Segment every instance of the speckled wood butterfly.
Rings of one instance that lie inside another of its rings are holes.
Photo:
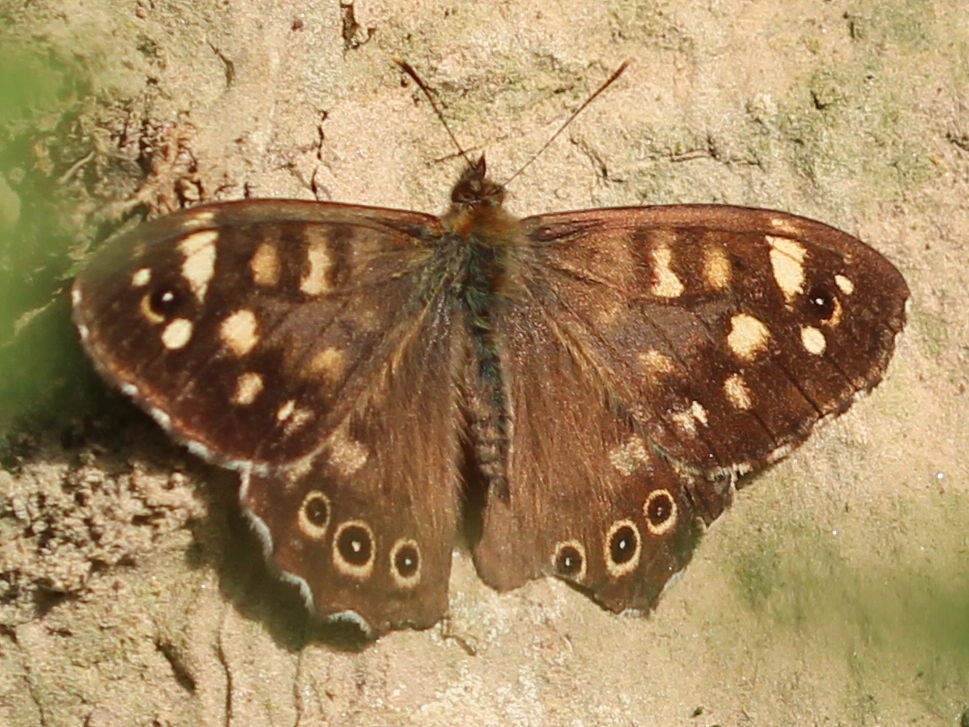
[[[443,216],[342,204],[266,199],[206,205],[152,220],[100,249],[73,285],[74,316],[84,345],[100,370],[197,455],[241,472],[240,499],[274,564],[297,585],[316,617],[353,620],[373,636],[401,626],[428,627],[446,614],[452,549],[461,524],[471,518],[473,560],[484,581],[502,591],[549,574],[564,578],[613,611],[651,608],[672,576],[685,566],[704,527],[729,505],[738,475],[775,461],[803,442],[816,422],[841,412],[881,380],[904,322],[907,286],[891,263],[859,240],[826,224],[780,212],[710,204],[599,209],[514,218],[502,208],[503,187],[488,179],[483,157],[468,163],[452,191],[450,208]]]

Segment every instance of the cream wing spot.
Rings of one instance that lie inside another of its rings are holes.
[[[752,361],[760,354],[766,350],[770,337],[769,329],[760,319],[745,313],[737,313],[731,319],[731,329],[727,336],[727,344],[731,351],[740,358],[746,361]]]
[[[739,373],[735,373],[726,378],[723,385],[723,390],[726,397],[731,404],[740,411],[748,411],[752,406],[752,400],[750,391],[743,376]]]
[[[344,428],[340,428],[328,439],[329,451],[329,463],[342,477],[350,477],[358,472],[369,460],[370,453],[366,445],[349,437]]]
[[[219,332],[221,341],[232,354],[239,357],[246,355],[256,346],[260,339],[258,322],[254,311],[247,309],[239,309],[224,319],[220,325]]]
[[[286,422],[293,414],[296,408],[296,402],[293,398],[283,403],[276,412],[276,418],[279,423]]]
[[[139,269],[132,274],[131,279],[131,285],[135,288],[140,288],[144,287],[150,283],[152,276],[152,272],[150,268],[145,267]]]
[[[827,341],[823,332],[817,328],[810,326],[804,326],[801,330],[801,341],[804,348],[810,353],[814,355],[819,355],[823,354],[826,348]]]
[[[214,275],[217,254],[216,245],[219,235],[218,230],[203,230],[191,234],[181,240],[178,247],[184,258],[181,270],[182,275],[196,298],[200,303],[204,301],[210,283]]]
[[[345,350],[329,347],[315,354],[310,361],[305,370],[307,375],[312,378],[322,378],[329,386],[341,381],[346,365],[346,354]]]
[[[769,257],[775,281],[781,290],[788,305],[799,294],[803,292],[805,278],[804,261],[806,254],[806,247],[795,241],[784,237],[766,236],[770,247]]]
[[[732,276],[732,265],[728,256],[722,246],[714,244],[709,244],[704,249],[703,273],[707,286],[714,290],[724,290],[729,287]]]
[[[295,432],[303,427],[314,418],[314,413],[308,409],[298,407],[294,407],[293,411],[283,420],[284,425],[283,430],[284,435],[290,436]]]
[[[639,469],[649,464],[650,456],[644,440],[640,436],[632,435],[622,444],[612,449],[608,454],[609,460],[615,470],[620,474],[627,477]]]
[[[835,277],[835,282],[840,291],[846,295],[851,295],[854,291],[854,285],[850,278],[840,274],[836,274]]]
[[[247,372],[239,376],[236,382],[236,387],[232,399],[232,403],[243,406],[252,404],[263,390],[264,386],[264,382],[263,378],[260,374],[252,372]]]
[[[684,290],[684,285],[672,269],[672,250],[667,242],[657,242],[650,251],[653,269],[653,282],[651,286],[651,293],[657,297],[672,298],[680,297]]]
[[[177,350],[183,348],[191,339],[194,329],[192,322],[188,319],[180,318],[172,321],[163,329],[161,336],[162,343],[168,350]]]
[[[795,223],[793,219],[782,217],[774,217],[769,221],[772,227],[779,232],[792,237],[798,237],[801,233],[801,229],[799,225]]]
[[[250,270],[253,282],[259,287],[273,287],[278,284],[281,272],[281,265],[277,245],[273,242],[263,242],[257,248],[250,261]]]
[[[689,409],[672,413],[670,417],[682,432],[689,435],[695,435],[697,428],[697,421],[706,426],[708,425],[707,410],[696,401],[692,401]]]
[[[186,231],[199,230],[203,228],[215,226],[216,216],[212,210],[206,209],[194,209],[183,220],[182,226]]]
[[[305,250],[306,258],[306,270],[300,281],[300,290],[305,294],[311,296],[317,296],[327,291],[330,286],[328,278],[329,273],[334,263],[325,239],[314,238],[307,242]]]
[[[672,373],[675,368],[674,360],[668,355],[654,349],[649,349],[638,355],[638,361],[642,370],[649,382],[655,384],[665,375]]]

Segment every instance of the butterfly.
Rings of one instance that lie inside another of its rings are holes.
[[[564,579],[612,611],[651,610],[673,575],[685,568],[704,529],[731,503],[738,476],[776,461],[805,440],[817,422],[842,412],[882,379],[905,319],[907,284],[892,263],[853,236],[816,221],[782,212],[723,205],[677,205],[597,209],[514,218],[503,208],[504,186],[488,178],[484,156],[466,161],[444,215],[323,202],[263,199],[203,205],[148,221],[99,249],[72,285],[73,315],[84,346],[100,372],[197,456],[240,472],[240,503],[282,577],[296,584],[313,615],[324,620],[351,620],[373,637],[399,627],[426,628],[446,615],[452,550],[459,535],[470,533],[474,564],[484,582],[503,592],[545,575]]]

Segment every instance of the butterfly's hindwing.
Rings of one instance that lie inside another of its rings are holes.
[[[475,549],[475,564],[486,582],[503,591],[543,575],[556,575],[590,592],[596,600],[612,610],[647,609],[653,606],[669,579],[688,563],[704,523],[711,521],[728,503],[732,493],[729,480],[714,485],[676,470],[663,456],[653,450],[633,421],[613,405],[603,383],[580,353],[564,345],[558,324],[525,298],[502,305],[494,320],[507,384],[511,427],[507,498],[490,496],[484,514],[482,536]]]
[[[403,338],[397,351],[374,376],[366,401],[347,417],[314,455],[300,462],[245,476],[240,501],[255,518],[273,561],[284,573],[296,578],[318,617],[349,616],[373,636],[406,625],[424,629],[441,619],[448,607],[448,579],[459,510],[458,433],[459,411],[454,378],[464,352],[461,334],[451,332],[451,311],[441,307],[425,310],[410,335]]]

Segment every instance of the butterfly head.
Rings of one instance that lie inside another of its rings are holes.
[[[484,154],[477,161],[470,161],[451,191],[451,199],[453,207],[458,210],[468,210],[498,207],[502,205],[504,197],[504,186],[486,178],[486,164]]]

